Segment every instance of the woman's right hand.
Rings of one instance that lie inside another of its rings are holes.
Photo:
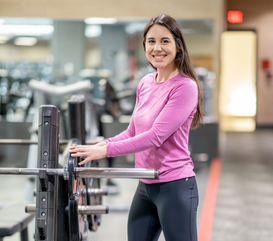
[[[94,145],[75,145],[70,146],[70,148],[69,152],[70,152],[72,157],[81,157],[83,160],[78,164],[81,165],[82,165],[90,161],[95,160],[101,159],[107,157],[107,153],[106,142],[101,142]]]

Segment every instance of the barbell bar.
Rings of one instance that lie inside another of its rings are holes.
[[[26,139],[0,139],[0,145],[34,145],[32,144],[37,145],[38,143],[38,141]],[[94,140],[88,140],[87,139],[86,144],[89,145],[95,144],[101,141],[103,141],[103,137],[98,137]],[[61,145],[68,144],[70,140],[59,140],[59,144]]]
[[[81,167],[74,168],[74,173],[76,177],[83,178],[121,178],[142,179],[158,179],[158,170],[154,169],[134,168],[103,168]],[[67,166],[65,165],[63,169],[59,168],[51,169],[53,168],[0,168],[0,174],[9,175],[39,175],[39,171],[44,171],[48,174],[46,175],[62,176],[62,174],[67,181],[68,176],[67,173]]]
[[[79,214],[87,215],[94,214],[107,214],[109,211],[109,207],[104,205],[80,205],[79,207],[78,205],[78,210]],[[31,214],[35,214],[36,212],[36,205],[34,204],[27,204],[25,208],[25,212]]]

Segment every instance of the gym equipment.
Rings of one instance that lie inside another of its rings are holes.
[[[77,165],[82,158],[75,158],[68,154],[66,161],[63,165],[58,161],[60,140],[59,142],[59,131],[60,113],[56,106],[50,105],[42,105],[39,110],[38,149],[37,168],[0,168],[0,174],[15,175],[36,175],[36,205],[26,205],[26,212],[35,214],[35,240],[58,241],[87,241],[88,228],[91,231],[96,231],[101,223],[101,215],[105,214],[109,211],[107,206],[102,205],[102,196],[108,194],[106,190],[100,188],[100,178],[158,178],[158,170],[127,168],[98,168],[98,163],[94,161],[86,163],[82,168]],[[83,95],[72,96],[68,102],[69,106],[69,125],[70,139],[67,146],[77,144],[85,144],[85,99]]]

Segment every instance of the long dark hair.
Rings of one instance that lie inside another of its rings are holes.
[[[143,44],[144,50],[147,50],[145,45],[146,41],[146,36],[150,28],[155,25],[160,25],[166,27],[172,34],[174,38],[177,47],[179,51],[176,56],[175,61],[177,67],[180,74],[188,77],[192,79],[197,83],[198,89],[198,103],[197,110],[195,114],[192,122],[191,127],[193,129],[197,128],[201,120],[203,123],[203,97],[201,85],[199,80],[195,72],[191,62],[189,56],[186,45],[180,26],[176,20],[169,16],[165,14],[161,14],[154,17],[149,21],[144,29],[143,34],[143,39],[144,37]],[[150,63],[155,70],[156,68]]]

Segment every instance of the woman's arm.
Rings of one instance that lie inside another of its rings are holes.
[[[173,92],[165,106],[154,122],[154,123],[151,129],[138,135],[125,140],[118,141],[114,142],[109,142],[107,145],[107,156],[112,157],[120,155],[124,155],[136,153],[142,151],[149,149],[153,147],[160,147],[164,141],[178,129],[187,119],[190,115],[195,109],[197,105],[198,101],[198,90],[195,82],[191,81],[186,84],[180,86]]]

